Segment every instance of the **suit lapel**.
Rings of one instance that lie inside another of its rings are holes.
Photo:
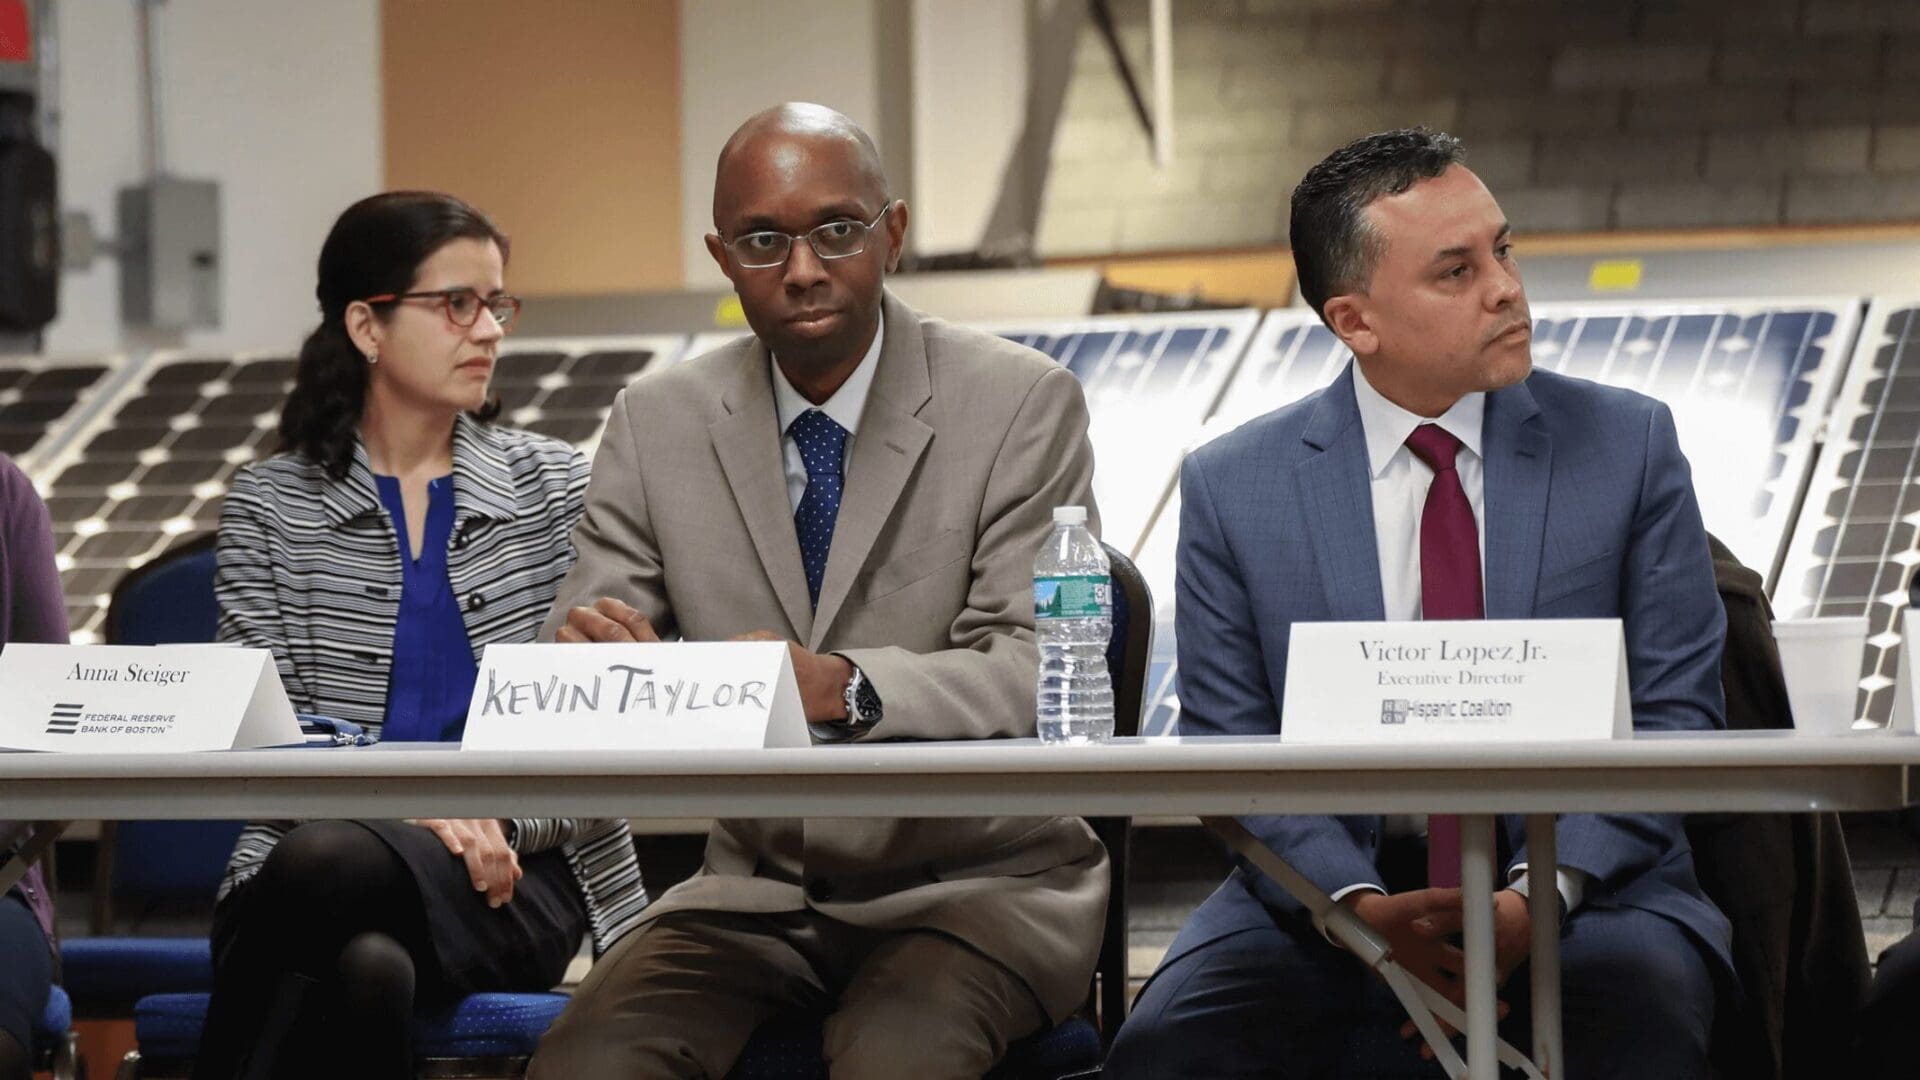
[[[1525,382],[1488,394],[1482,434],[1485,451],[1483,515],[1486,541],[1486,617],[1494,620],[1531,618],[1542,555],[1553,444],[1538,416],[1539,410]]]
[[[1300,463],[1293,472],[1305,518],[1333,619],[1339,621],[1377,621],[1384,618],[1384,606],[1372,512],[1370,478],[1366,443],[1352,384],[1352,364],[1321,396],[1302,434],[1302,441],[1320,452]]]
[[[805,641],[813,626],[804,571],[787,492],[780,429],[771,385],[768,355],[763,345],[755,340],[748,344],[738,379],[723,393],[723,404],[729,414],[709,427],[710,436],[733,497],[764,569],[787,618],[792,639]]]
[[[846,465],[845,485],[818,602],[807,639],[809,648],[818,651],[825,639],[933,435],[933,430],[916,415],[931,398],[928,359],[918,319],[912,311],[888,294],[884,298],[885,336],[874,377]],[[801,578],[800,595],[804,604],[806,586]]]

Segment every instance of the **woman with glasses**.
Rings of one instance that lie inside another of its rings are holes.
[[[588,466],[580,452],[547,437],[498,427],[489,381],[520,303],[503,289],[508,240],[482,213],[447,194],[397,191],[365,199],[343,212],[320,250],[317,293],[323,321],[305,342],[281,420],[279,453],[236,474],[222,512],[216,582],[222,640],[271,650],[294,708],[350,720],[384,741],[456,742],[461,736],[483,646],[532,640],[574,558],[568,535],[581,513]],[[240,837],[221,888],[212,933],[217,978],[195,1077],[296,1076],[412,1077],[409,1022],[416,1009],[484,990],[543,991],[556,984],[588,932],[597,956],[633,925],[646,900],[625,821],[490,819],[471,820],[252,822]]]
[[[4,454],[0,454],[0,650],[10,642],[66,644],[68,631],[48,510],[27,476]],[[15,885],[0,892],[0,1080],[29,1080],[32,1070],[30,1034],[45,1008],[53,979],[53,905],[41,867],[33,864]],[[7,864],[28,823],[0,819],[0,867]]]

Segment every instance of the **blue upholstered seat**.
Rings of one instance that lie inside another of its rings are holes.
[[[73,1018],[72,1001],[61,986],[53,986],[47,1002],[31,1034],[36,1048],[50,1046],[59,1040],[71,1029]]]
[[[449,1008],[416,1016],[414,1024],[415,1055],[420,1058],[476,1058],[529,1056],[543,1034],[564,1008],[568,998],[558,993],[473,993]],[[204,993],[156,994],[142,999],[134,1010],[136,1038],[143,1058],[153,1060],[182,1060],[196,1054],[206,1018],[209,995]]]
[[[556,993],[478,993],[469,995],[445,1011],[417,1015],[414,1024],[415,1055],[424,1058],[472,1058],[528,1056],[568,1002],[567,995]]]
[[[67,938],[62,947],[64,983],[75,997],[90,1004],[90,1015],[120,1014],[141,996],[156,993],[178,993],[208,989],[212,982],[211,948],[206,937],[100,937]]]
[[[136,1040],[142,1056],[148,1058],[181,1059],[192,1057],[197,1049],[205,1021],[210,994],[196,992],[157,994],[141,998],[134,1010]]]
[[[80,1075],[80,1062],[78,1057],[77,1036],[72,1032],[73,1012],[71,999],[61,986],[52,987],[46,1004],[29,1033],[31,1058],[36,1075],[46,1072],[55,1080],[73,1080]]]

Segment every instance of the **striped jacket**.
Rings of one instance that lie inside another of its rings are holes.
[[[339,482],[303,454],[282,454],[243,468],[234,477],[223,508],[217,549],[220,640],[270,650],[294,709],[352,720],[377,738],[384,716],[403,578],[397,535],[383,505],[363,446],[356,444],[349,474]],[[561,442],[527,432],[488,426],[463,415],[456,422],[453,445],[454,519],[447,570],[477,660],[487,642],[532,642],[575,555],[568,536],[582,512],[589,467],[584,455]],[[524,855],[560,847],[583,893],[596,956],[634,926],[647,902],[626,820],[514,819],[513,846]],[[237,842],[219,896],[256,873],[273,846],[295,822],[250,823]]]

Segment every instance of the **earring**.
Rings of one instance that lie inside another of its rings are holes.
[[[366,359],[369,365],[377,364],[379,359],[377,350],[368,351]]]

